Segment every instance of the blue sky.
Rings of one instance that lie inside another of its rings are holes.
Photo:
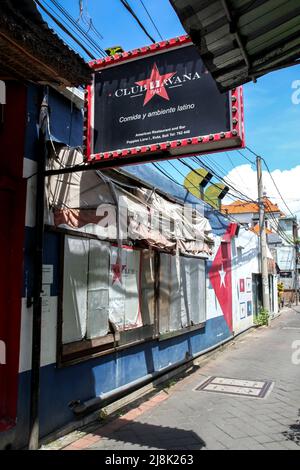
[[[300,79],[300,66],[296,66],[272,73],[258,80],[256,84],[252,83],[244,85],[246,144],[266,159],[271,170],[278,184],[288,203],[292,204],[298,197],[297,181],[300,176],[300,166],[295,172],[295,167],[300,164],[300,104],[292,104],[293,82]],[[103,37],[98,44],[104,49],[111,46],[120,45],[127,51],[150,43],[150,41],[119,0],[82,0],[85,11],[93,20],[94,24]],[[185,33],[175,13],[168,0],[143,0],[164,39],[174,37]],[[212,161],[223,167],[223,174],[229,173],[231,179],[241,188],[248,177],[250,168],[245,168],[246,160],[233,150],[230,154],[230,160],[226,153],[215,154]],[[160,40],[143,7],[140,0],[129,0],[130,4],[156,41]],[[79,16],[79,0],[57,0],[76,20]],[[45,17],[50,25],[78,51],[78,46],[63,34],[49,19]],[[164,162],[170,173],[182,182],[182,178],[168,167],[168,163]],[[253,184],[249,188],[249,194],[254,191],[255,179],[252,173]],[[300,201],[296,200],[294,210],[300,211]],[[297,187],[292,190],[287,187],[291,180]],[[41,0],[44,5],[52,6],[50,0]],[[253,160],[255,158],[245,150],[244,153]],[[238,167],[233,172],[233,166]],[[81,26],[86,27],[82,21]]]
[[[256,84],[251,83],[244,85],[246,140],[247,145],[259,153],[267,159],[270,169],[290,169],[299,164],[300,156],[300,104],[294,105],[291,99],[293,91],[292,86],[293,81],[300,80],[300,67],[296,66],[270,74],[258,80]],[[121,4],[120,0],[83,0],[83,6],[99,31],[103,36],[103,40],[99,40],[99,45],[104,48],[114,45],[121,45],[126,51],[150,43],[150,41],[131,16]],[[185,33],[175,13],[168,0],[143,0],[151,14],[163,38],[169,38]],[[141,4],[140,0],[130,0],[130,3],[153,37],[159,41],[159,37]],[[76,20],[79,16],[79,0],[58,0]],[[228,170],[233,168],[223,153],[215,157]],[[235,152],[231,152],[231,157],[236,165],[246,162]],[[48,0],[43,0],[44,4],[52,5]],[[64,34],[54,26],[60,35]],[[68,37],[68,43],[73,41]],[[74,48],[79,49],[75,44]],[[51,20],[47,19],[51,25]]]

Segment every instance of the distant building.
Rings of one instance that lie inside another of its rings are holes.
[[[242,225],[246,228],[253,228],[258,232],[259,214],[259,208],[258,204],[244,201],[238,200],[226,205],[222,205],[222,211],[224,214],[233,215],[236,220]],[[283,214],[277,205],[277,204],[272,203],[265,195],[264,199],[265,213],[265,227],[270,231],[275,228],[276,223],[274,219],[278,220]]]
[[[294,301],[296,287],[300,288],[296,279],[296,272],[295,263],[297,256],[295,243],[298,238],[297,218],[292,216],[287,216],[281,211],[277,205],[273,203],[265,196],[264,198],[265,214],[265,227],[268,245],[277,266],[278,276],[278,281],[282,283],[285,291],[284,296],[285,302],[289,302]],[[231,215],[245,227],[250,229],[258,234],[259,232],[259,208],[258,204],[238,200],[230,204],[222,206],[222,213]],[[299,272],[300,265],[297,268],[297,276]]]

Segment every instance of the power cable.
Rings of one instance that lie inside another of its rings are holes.
[[[221,212],[217,209],[210,205],[208,205],[209,209],[210,210],[216,214],[216,215],[219,219],[223,217],[231,222],[234,222],[240,224],[240,222],[231,215],[226,214]],[[186,189],[183,185],[176,181],[174,179],[166,170],[164,171],[160,170],[160,168],[156,168],[170,180],[180,186],[184,189]],[[196,189],[200,189],[191,182],[189,183]],[[201,200],[205,206],[206,205],[208,204],[205,201]],[[207,198],[207,201],[215,202],[210,199],[211,198]],[[174,168],[178,171],[177,167]],[[244,229],[248,230],[247,228]],[[169,160],[168,163],[170,163]]]
[[[153,43],[157,42],[153,39],[153,38],[149,33],[138,17],[129,4],[127,0],[120,0],[122,4],[126,9],[133,17],[144,32],[151,41]]]
[[[50,0],[51,2],[64,16],[77,30],[85,39],[94,50],[102,56],[104,57],[107,55],[103,49],[95,42],[93,38],[86,33],[86,32],[76,21],[68,12],[66,9],[55,0]]]
[[[228,182],[231,186],[232,187],[233,187],[237,184],[235,182],[228,178],[227,174],[228,172],[219,164],[215,162],[212,157],[205,156],[209,163],[215,167],[217,167],[219,172],[221,175],[222,176],[218,175],[219,179],[223,177],[223,181],[225,181],[228,186]],[[242,191],[240,189],[236,188],[234,189],[241,194],[242,194]]]
[[[154,27],[158,34],[161,40],[163,41],[163,38],[161,34],[152,17],[146,6],[143,1],[144,0],[140,0],[141,3],[147,14],[147,15],[149,18]]]
[[[181,175],[181,176],[185,178],[185,180],[189,182],[195,189],[199,190],[199,187],[198,187],[190,180],[170,161],[167,162]],[[210,198],[206,196],[206,200],[209,201],[211,201],[211,203],[215,204],[215,201]],[[212,183],[211,183],[212,185],[218,187],[216,188],[221,189],[216,184]],[[177,160],[181,162],[182,163],[186,163],[181,161],[180,159]],[[194,170],[197,175],[199,175],[195,170]]]
[[[234,170],[235,170],[241,181],[241,182],[246,189],[249,190],[251,189],[246,185],[246,184],[243,178],[238,169],[234,164],[228,152],[225,152],[226,155],[233,169]]]
[[[278,221],[274,215],[271,207],[268,200],[266,199],[264,202],[265,206],[270,210],[267,213],[268,215],[272,220],[275,226],[275,230],[277,234],[289,244],[291,245],[295,245],[294,244],[293,240],[288,237],[288,236],[283,230],[280,226]]]
[[[83,7],[80,3],[80,13],[79,18],[76,20],[77,24],[79,20],[80,22],[80,18],[88,27],[88,30],[85,32],[88,33],[91,29],[97,37],[101,40],[103,39],[103,38],[102,34],[98,31],[94,25],[93,21],[88,12],[87,0],[86,1],[86,11],[84,11]]]
[[[276,183],[272,175],[267,163],[265,159],[252,150],[248,147],[246,147],[252,154],[259,158],[261,158],[264,163],[269,174],[276,189],[282,201],[289,212],[294,218],[294,214],[291,211],[289,207],[287,205]]]
[[[96,58],[95,56],[91,54],[89,50],[71,33],[68,28],[67,28],[53,15],[49,11],[45,6],[41,4],[39,0],[35,0],[35,1],[40,8],[54,21],[57,26],[69,36],[70,36],[72,40],[76,42],[81,48],[91,59],[95,60]]]
[[[256,162],[251,160],[245,155],[240,151],[238,150],[236,150],[237,152],[238,153],[244,158],[252,165],[256,165]]]
[[[255,201],[237,189],[234,185],[229,179],[225,179],[220,175],[213,169],[208,165],[202,162],[199,158],[200,157],[193,157],[193,158],[196,163],[201,165],[209,171],[216,177],[220,180],[222,181],[233,190],[236,195],[241,199],[247,202],[249,202],[257,204],[257,201]]]
[[[68,20],[79,32],[81,34],[91,43],[94,49],[95,49],[104,56],[106,56],[105,52],[91,36],[87,34],[87,33],[78,23],[64,7],[56,0],[50,0],[53,4]],[[101,36],[100,34],[101,38],[102,40],[102,34]]]

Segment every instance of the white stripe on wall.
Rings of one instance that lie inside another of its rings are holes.
[[[56,362],[56,348],[57,316],[57,297],[47,297],[47,305],[44,306],[42,314],[42,331],[41,342],[42,346],[41,351],[41,366],[45,366]],[[22,298],[22,305],[21,328],[20,350],[19,373],[27,371],[31,369],[32,329],[32,307],[27,308],[25,298]]]
[[[27,189],[26,206],[25,227],[34,227],[35,225],[36,198],[36,176],[34,176],[37,170],[37,162],[34,161],[24,157],[23,172],[23,177],[27,179]]]

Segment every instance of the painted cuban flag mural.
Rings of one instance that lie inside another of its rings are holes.
[[[218,311],[220,308],[229,330],[232,334],[233,326],[233,322],[232,313],[233,309],[232,300],[232,272],[231,239],[235,236],[237,229],[237,224],[229,224],[224,234],[219,241],[219,245],[217,249],[213,260],[208,266],[208,277],[218,305],[215,305]],[[212,306],[210,301],[208,303],[208,315]],[[212,293],[210,293],[210,298],[212,298]]]

